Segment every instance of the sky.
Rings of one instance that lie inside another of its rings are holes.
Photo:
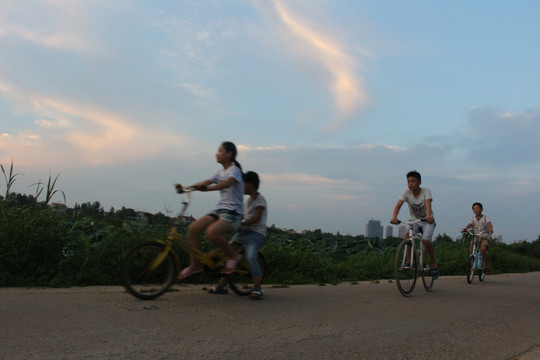
[[[422,186],[432,190],[437,233],[455,238],[473,215],[471,205],[478,200],[504,242],[536,240],[540,234],[540,2],[533,0],[508,1],[346,0],[165,0],[161,1],[123,0],[0,0],[0,164],[18,174],[11,191],[35,195],[36,184],[57,176],[56,189],[65,193],[67,206],[98,201],[105,210],[125,208],[172,215],[180,210],[181,197],[174,192],[172,183],[192,184],[208,178],[221,168],[214,156],[223,140],[236,143],[242,168],[260,173],[262,193],[268,201],[268,224],[279,228],[362,235],[369,220],[379,220],[387,226],[398,198],[406,186],[406,172],[417,169],[422,175]],[[199,218],[216,205],[219,193],[195,193],[188,213]],[[398,217],[408,220],[408,208],[403,206]],[[52,201],[64,202],[60,192]],[[1,181],[0,194],[6,191],[6,183]]]

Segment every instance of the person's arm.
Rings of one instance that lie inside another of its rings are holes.
[[[254,211],[254,215],[248,219],[245,219],[242,223],[242,227],[257,223],[258,222],[259,222],[263,215],[265,208],[264,206],[257,206]]]
[[[433,199],[429,198],[425,200],[426,216],[427,222],[430,224],[434,223],[434,219],[432,215],[432,211],[431,206],[432,200]]]
[[[192,185],[191,187],[195,188],[196,190],[203,191],[202,189],[206,188],[209,184],[212,184],[213,183],[209,180],[205,180]],[[176,184],[174,184],[175,190],[176,188],[177,193],[181,194],[184,192],[182,184],[178,183]]]
[[[237,181],[234,177],[230,177],[225,180],[221,182],[211,185],[212,183],[210,180],[200,183],[202,185],[199,190],[202,191],[214,191],[224,189],[230,187],[235,184],[236,180]]]
[[[402,206],[404,202],[403,200],[399,199],[393,211],[393,213],[392,218],[390,222],[393,224],[397,224],[398,222],[397,217]]]
[[[487,227],[488,232],[489,234],[493,234],[493,227],[491,222],[488,222]]]
[[[472,225],[470,222],[460,231],[462,232],[466,232]]]

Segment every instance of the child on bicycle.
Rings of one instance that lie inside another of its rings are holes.
[[[430,189],[420,187],[421,183],[421,176],[419,172],[415,171],[411,171],[406,175],[408,188],[403,191],[393,211],[393,215],[390,222],[393,224],[398,224],[398,215],[401,207],[406,201],[409,206],[410,216],[412,220],[423,220],[413,225],[413,232],[422,231],[422,242],[430,257],[430,274],[434,280],[439,278],[439,272],[435,257],[435,250],[432,241],[433,233],[436,225],[432,209],[432,197]],[[408,231],[403,238],[408,239]]]
[[[220,191],[220,200],[214,210],[189,225],[188,232],[189,243],[200,250],[200,235],[205,232],[210,240],[217,246],[222,249],[227,259],[225,269],[221,272],[227,276],[234,271],[241,256],[233,251],[224,235],[235,230],[240,226],[243,215],[243,201],[244,187],[241,166],[236,160],[237,148],[232,142],[223,142],[219,148],[215,160],[222,165],[223,169],[218,171],[209,179],[197,183],[192,186],[199,191]],[[190,254],[190,265],[183,269],[178,276],[179,279],[185,279],[190,276],[202,272],[202,268],[199,260]],[[175,184],[178,193],[182,193],[182,184]]]
[[[251,275],[253,280],[254,286],[250,294],[250,299],[257,300],[263,298],[263,292],[261,288],[261,279],[262,277],[261,268],[257,258],[258,252],[266,236],[266,228],[267,208],[266,201],[263,195],[258,192],[260,181],[258,174],[252,171],[248,171],[243,176],[245,194],[249,196],[244,205],[244,221],[232,240],[238,240],[242,241],[250,268]],[[218,285],[211,288],[208,292],[212,294],[228,294],[227,283],[227,277],[222,277]]]
[[[489,235],[493,233],[493,227],[491,221],[487,216],[482,214],[483,210],[483,206],[480,202],[475,202],[472,206],[473,213],[475,214],[471,219],[467,225],[462,230],[462,232],[466,232],[470,227],[474,227],[475,234],[479,234],[484,233],[484,235],[480,236],[480,249],[482,256],[484,264],[484,274],[489,275],[490,271],[488,263],[488,257],[487,252],[489,248]],[[473,248],[473,244],[471,241],[470,250],[471,255]]]

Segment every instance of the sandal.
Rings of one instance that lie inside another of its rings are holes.
[[[202,270],[194,270],[189,267],[186,267],[179,273],[178,278],[179,280],[183,280],[191,276],[202,272]]]
[[[264,295],[262,289],[258,288],[255,288],[251,291],[250,295],[250,299],[254,300],[258,300],[262,299],[263,295]]]
[[[486,275],[490,275],[490,269],[488,268],[484,268],[484,274]]]
[[[224,275],[229,275],[233,273],[236,268],[237,265],[241,258],[241,255],[236,255],[238,256],[234,259],[228,259],[226,262],[226,266],[222,272],[220,273]]]
[[[440,274],[438,269],[439,268],[430,270],[430,274],[433,280],[437,280],[439,278]]]
[[[213,294],[228,294],[228,292],[229,292],[227,288],[222,286],[219,284],[213,287],[208,290],[208,293]]]

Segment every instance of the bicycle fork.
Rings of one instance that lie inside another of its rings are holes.
[[[165,242],[157,240],[156,241],[164,245],[165,245],[165,247],[163,251],[149,264],[149,271],[153,271],[158,268],[160,264],[164,261],[169,254],[171,250],[172,246],[172,241],[168,240]]]
[[[415,258],[414,254],[415,250],[414,242],[411,240],[409,240],[409,244],[407,244],[408,248],[403,253],[402,263],[401,267],[405,269],[405,265],[407,265],[411,268],[416,265],[415,262]]]
[[[155,241],[165,246],[162,252],[157,256],[152,261],[149,265],[149,270],[152,271],[156,270],[171,252],[173,241],[174,240],[179,238],[178,230],[174,227],[171,229],[166,241],[156,240]],[[172,252],[174,259],[178,265],[179,261],[175,253]]]

